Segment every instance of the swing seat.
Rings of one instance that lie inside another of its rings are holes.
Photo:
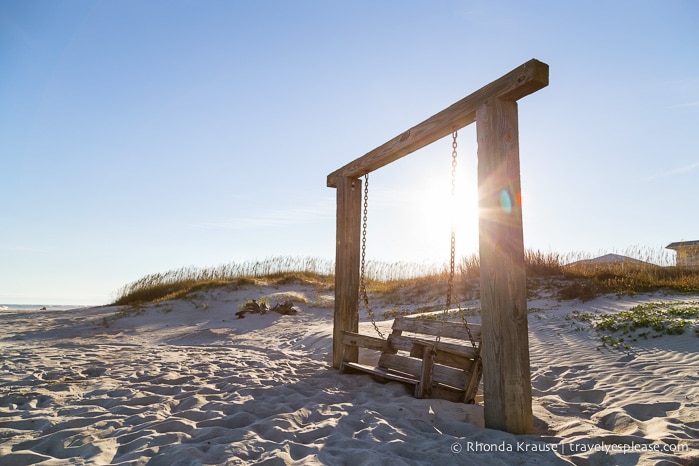
[[[391,334],[385,339],[344,331],[342,335],[342,345],[378,351],[381,353],[376,367],[345,360],[341,368],[342,372],[366,372],[381,381],[395,381],[415,386],[414,394],[416,398],[438,398],[459,402],[474,403],[482,372],[479,352],[481,337],[481,329],[479,325],[468,324],[471,333],[471,337],[463,323],[451,322],[442,322],[438,320],[400,316],[394,320]],[[434,339],[440,335],[439,345]]]

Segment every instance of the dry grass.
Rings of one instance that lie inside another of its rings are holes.
[[[528,250],[525,254],[525,264],[530,288],[538,286],[536,278],[560,278],[563,284],[558,294],[561,299],[575,299],[588,300],[605,293],[637,293],[663,289],[682,292],[699,292],[699,269],[669,266],[669,255],[664,251],[633,247],[622,254],[650,263],[581,264],[569,265],[592,256],[578,253],[565,255]],[[304,257],[273,257],[264,260],[233,263],[211,268],[186,267],[163,273],[151,274],[126,285],[116,292],[115,305],[135,305],[185,297],[195,292],[223,286],[233,289],[252,284],[299,284],[310,285],[321,291],[331,291],[334,284],[334,261]],[[382,294],[387,300],[424,302],[433,298],[446,295],[448,276],[448,266],[429,263],[369,261],[365,272],[367,288],[371,294]],[[458,296],[468,299],[477,295],[480,264],[477,255],[460,258],[456,268],[455,289]]]
[[[600,295],[609,293],[630,294],[655,291],[664,289],[669,291],[682,292],[699,292],[699,269],[682,267],[670,266],[663,267],[651,264],[615,263],[611,264],[579,265],[570,267],[564,270],[564,276],[572,282],[560,291],[560,298],[565,299],[578,298],[582,300],[588,300]]]
[[[259,261],[248,261],[237,263],[232,263],[210,268],[185,267],[162,273],[150,274],[124,286],[115,293],[116,297],[113,305],[133,305],[182,298],[195,292],[223,286],[236,289],[242,286],[266,283],[271,284],[281,284],[296,283],[311,284],[320,288],[332,286],[334,265],[331,261],[314,258],[274,257]]]

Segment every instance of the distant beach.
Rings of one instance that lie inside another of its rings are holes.
[[[41,304],[0,304],[0,311],[36,311],[40,310],[55,311],[59,311],[77,309],[89,307],[86,305],[63,305]]]

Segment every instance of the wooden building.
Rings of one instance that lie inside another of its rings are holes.
[[[694,241],[673,242],[665,248],[675,250],[677,253],[676,266],[699,267],[699,240]]]

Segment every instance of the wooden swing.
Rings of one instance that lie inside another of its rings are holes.
[[[433,345],[433,329],[410,338],[408,355],[418,362],[420,370],[402,371],[397,362],[402,337],[410,332],[408,319],[396,319],[392,335],[385,339],[372,340],[358,334],[359,285],[361,214],[361,177],[391,163],[468,125],[475,123],[478,147],[479,245],[480,272],[481,332],[472,331],[473,340],[477,342],[482,360],[484,415],[485,427],[516,434],[527,434],[533,432],[532,394],[528,338],[526,278],[524,259],[519,156],[518,100],[547,86],[549,82],[548,64],[532,59],[328,175],[327,186],[336,189],[335,309],[334,313],[332,367],[336,369],[353,369],[358,365],[359,344],[381,351],[381,358],[390,369],[409,375],[404,378],[420,388],[419,396],[452,384],[441,382],[442,362],[451,357],[446,344]],[[422,346],[423,359],[418,358],[422,341],[430,343]],[[425,347],[430,351],[430,357],[424,358]],[[467,382],[463,395],[469,399]],[[381,370],[381,364],[367,370]],[[445,332],[437,330],[437,338]],[[391,374],[395,379],[402,374]],[[460,381],[457,388],[465,387]]]
[[[454,295],[455,255],[455,229],[452,223],[451,242],[450,271],[447,290],[446,304],[441,315],[441,320],[401,316],[394,320],[391,334],[386,339],[376,324],[375,315],[369,303],[365,280],[366,242],[368,211],[368,174],[365,173],[360,276],[360,296],[378,337],[363,335],[356,332],[342,331],[342,343],[349,346],[382,352],[376,367],[349,361],[342,362],[341,372],[358,371],[368,373],[380,381],[395,381],[414,386],[415,398],[439,398],[459,402],[474,403],[481,377],[480,340],[480,325],[469,325],[465,318],[464,311],[457,306],[463,323],[445,321]],[[452,135],[452,197],[455,197],[455,183],[457,159],[457,134],[455,130]],[[450,341],[442,341],[442,336]]]
[[[480,343],[480,326],[470,325],[470,333],[460,326],[444,325],[440,321],[401,316],[395,319],[392,328],[392,333],[385,339],[347,331],[342,332],[342,341],[345,345],[380,351],[381,354],[376,367],[348,361],[343,363],[341,371],[360,371],[370,374],[380,381],[392,380],[415,386],[414,394],[416,398],[438,398],[458,402],[474,403],[481,376]],[[439,342],[434,339],[438,336],[452,340]],[[472,337],[476,345],[475,349],[468,341]]]

